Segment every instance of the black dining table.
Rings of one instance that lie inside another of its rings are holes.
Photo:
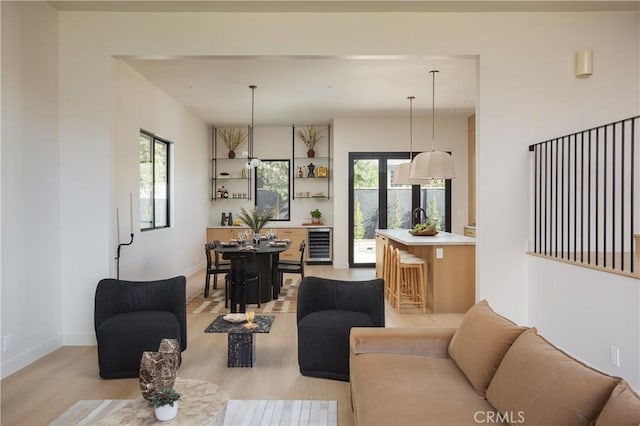
[[[224,243],[216,246],[215,251],[221,254],[224,260],[230,260],[231,265],[230,312],[245,312],[247,304],[265,303],[279,297],[281,285],[278,272],[279,254],[291,247],[291,242],[286,240],[276,240],[272,241],[261,239],[258,244],[247,242],[243,244]],[[244,284],[248,274],[259,274],[261,283],[259,291],[248,291]]]

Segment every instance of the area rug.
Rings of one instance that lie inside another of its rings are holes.
[[[252,426],[263,425],[275,426],[284,425],[295,426],[300,425],[323,426],[338,426],[337,401],[313,400],[229,400],[226,405],[226,409],[216,406],[214,415],[204,411],[204,417],[198,418],[187,415],[185,408],[181,406],[178,417],[167,424],[191,425],[232,426],[248,425]],[[121,422],[123,415],[131,411],[131,406],[136,404],[136,400],[80,400],[52,422],[50,426],[88,425],[103,426],[125,424],[132,426],[137,425],[152,425],[157,424],[150,408],[146,406],[147,411],[139,411],[133,420],[129,418],[125,423]],[[211,411],[213,408],[205,406],[201,404],[201,408]]]
[[[224,426],[253,425],[268,425],[272,426],[285,425],[296,425],[337,426],[337,401],[307,400],[229,400],[224,420]]]
[[[258,313],[296,313],[297,291],[301,280],[297,278],[286,278],[280,292],[279,298],[262,304],[260,308],[255,305],[249,305],[250,309]],[[224,305],[224,284],[219,281],[219,285],[218,289],[211,288],[209,294],[209,298],[204,298],[203,291],[192,299],[187,302],[187,313],[224,313],[229,311]]]

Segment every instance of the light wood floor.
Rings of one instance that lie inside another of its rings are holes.
[[[300,375],[297,363],[296,314],[278,314],[270,334],[257,336],[257,365],[253,368],[226,368],[227,335],[223,334],[206,334],[202,332],[213,319],[213,314],[188,314],[188,348],[183,355],[183,363],[178,373],[180,377],[205,380],[219,385],[234,399],[317,399],[338,401],[339,424],[345,426],[355,424],[350,407],[349,384],[345,382],[304,377]],[[138,379],[102,380],[98,375],[96,347],[63,347],[1,381],[1,399],[0,424],[5,425],[46,425],[77,401],[84,399],[134,399],[139,396]],[[418,311],[398,314],[387,304],[386,327],[456,327],[462,318],[462,314],[423,314]],[[371,279],[374,275],[374,269],[334,270],[331,266],[313,266],[306,267],[306,274],[338,279]],[[193,294],[201,290],[205,276],[201,273],[189,278],[186,293]]]

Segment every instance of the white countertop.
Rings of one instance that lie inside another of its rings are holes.
[[[409,233],[409,229],[377,229],[376,232],[381,235],[408,246],[429,245],[475,245],[475,238],[450,233],[441,231],[437,234],[433,236],[415,236]]]

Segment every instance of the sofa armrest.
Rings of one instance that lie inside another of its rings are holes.
[[[350,348],[352,356],[367,353],[383,353],[417,355],[444,358],[448,357],[448,349],[449,343],[455,332],[456,328],[383,328],[353,327],[350,334]]]

